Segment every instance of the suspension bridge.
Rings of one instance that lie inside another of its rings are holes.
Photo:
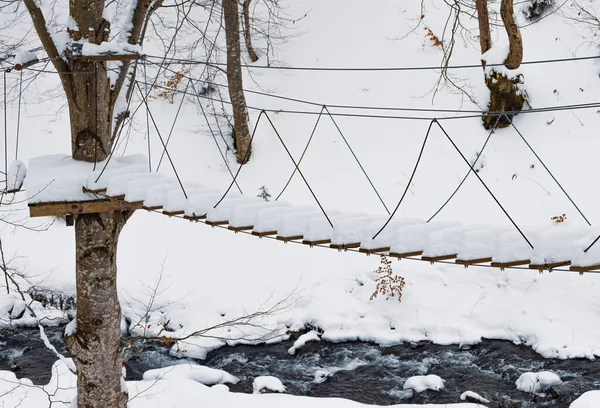
[[[468,112],[463,118],[490,115],[507,118],[517,133],[585,221],[586,227],[553,226],[524,229],[520,227],[474,168],[494,131],[489,133],[474,162],[469,162],[441,123],[442,119],[458,119],[462,117],[428,118],[375,115],[386,118],[430,120],[417,160],[405,189],[393,211],[389,210],[334,118],[341,113],[332,113],[327,105],[322,105],[317,117],[315,125],[300,158],[296,160],[265,109],[260,109],[250,140],[255,138],[259,122],[263,119],[271,126],[294,168],[283,190],[297,173],[302,179],[315,202],[315,207],[300,206],[280,201],[266,201],[261,198],[243,195],[237,181],[242,165],[235,172],[227,165],[233,181],[225,191],[218,191],[199,184],[184,185],[169,154],[168,145],[177,115],[166,140],[161,135],[148,104],[148,92],[144,93],[140,85],[148,85],[147,80],[134,83],[141,96],[140,106],[144,105],[161,141],[162,156],[166,156],[176,176],[170,177],[152,170],[148,155],[116,156],[113,151],[104,163],[83,163],[63,155],[46,156],[32,159],[25,178],[24,166],[9,170],[5,163],[6,192],[27,191],[30,217],[64,216],[70,226],[78,214],[124,211],[145,210],[258,237],[333,249],[430,262],[505,269],[512,268],[557,271],[592,272],[600,270],[600,227],[593,227],[587,218],[509,117],[510,112]],[[322,116],[328,116],[385,210],[384,215],[374,215],[326,211],[301,170],[300,165]],[[434,215],[426,220],[396,216],[418,169],[432,128],[439,129],[465,164],[466,173],[452,194]],[[454,222],[438,222],[433,220],[471,175],[477,179],[503,212],[512,227],[482,226],[469,226]],[[600,103],[543,108],[539,112],[596,108]],[[195,97],[201,98],[189,77]],[[313,103],[282,97],[301,103]],[[384,108],[362,107],[371,110]],[[300,110],[286,113],[305,113]]]

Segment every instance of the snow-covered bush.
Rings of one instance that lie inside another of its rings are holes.
[[[553,10],[555,2],[554,0],[532,0],[531,2],[524,10],[525,17],[530,21],[534,21],[538,20]]]
[[[398,302],[401,302],[403,290],[405,283],[405,279],[401,276],[394,274],[391,264],[393,262],[383,255],[381,258],[381,264],[375,272],[380,275],[376,280],[377,284],[375,290],[369,300],[373,300],[380,295],[386,297],[386,300],[397,296]]]

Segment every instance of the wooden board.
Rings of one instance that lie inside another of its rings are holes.
[[[414,251],[416,252],[398,253],[394,252],[390,252],[389,255],[391,257],[400,258],[404,258],[417,256],[421,256],[423,251]]]
[[[529,269],[534,269],[542,271],[543,270],[548,269],[548,270],[564,266],[567,266],[571,265],[571,261],[562,261],[564,262],[559,262],[547,264],[531,264],[529,265]]]
[[[265,236],[276,235],[277,233],[277,231],[272,231],[260,232],[252,231],[252,235],[261,237]]]
[[[206,221],[205,223],[208,225],[212,226],[227,225],[228,223],[228,221],[227,220],[223,220],[221,221]]]
[[[102,213],[116,211],[121,211],[134,210],[142,208],[142,202],[133,203],[122,201],[118,201],[107,199],[94,200],[71,202],[59,202],[39,203],[29,204],[30,217],[51,216],[64,216],[68,214],[81,214]]]
[[[288,237],[278,236],[276,238],[277,240],[286,242],[296,240],[301,240],[303,239],[303,235],[297,235],[295,236],[286,236]]]
[[[16,193],[20,191],[20,187],[19,189],[15,189],[7,190],[6,193],[8,194],[12,194]]]
[[[229,227],[228,225],[228,229],[236,232],[243,231],[251,230],[255,227],[253,226],[248,226],[234,227],[230,225]]]
[[[453,259],[457,257],[457,254],[449,254],[445,255],[435,256],[431,257],[427,256],[423,256],[420,258],[424,261],[432,262],[446,260]]]
[[[519,261],[503,262],[492,262],[491,265],[493,267],[497,267],[503,269],[507,267],[511,267],[515,266],[526,265],[530,264],[530,260],[517,260]]]
[[[313,241],[305,240],[302,241],[303,244],[312,246],[317,245],[323,245],[328,244],[332,241],[329,239],[325,239],[321,240],[317,240]]]
[[[163,209],[163,214],[167,215],[168,216],[184,215],[185,213],[185,211],[184,210],[168,211],[164,211]]]
[[[142,206],[143,209],[149,211],[158,211],[162,210],[163,206],[162,205],[160,206]]]
[[[569,268],[571,272],[572,271],[581,273],[600,269],[600,264],[595,264],[597,265],[579,266],[572,266]]]
[[[331,248],[339,250],[343,250],[350,249],[359,248],[361,244],[359,243],[361,242],[356,242],[356,243],[336,244],[331,244],[330,247]]]
[[[191,215],[193,216],[188,215],[184,215],[183,218],[187,220],[194,221],[206,219],[206,215],[197,216]]]
[[[483,263],[491,262],[493,258],[489,257],[487,258],[483,258],[467,260],[459,259],[456,260],[455,263],[461,265],[467,266],[476,264]]]
[[[360,247],[359,252],[368,254],[381,253],[386,253],[390,251],[390,247],[381,247],[379,248],[375,248],[371,249],[361,248]]]

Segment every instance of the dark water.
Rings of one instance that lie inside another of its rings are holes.
[[[368,343],[353,342],[336,344],[323,342],[309,343],[292,357],[287,351],[294,341],[264,346],[245,346],[225,347],[210,353],[207,360],[197,363],[227,371],[241,379],[237,385],[228,385],[233,392],[252,392],[252,381],[258,375],[272,375],[281,379],[290,394],[320,397],[340,397],[371,404],[384,405],[403,403],[457,403],[461,393],[468,390],[474,391],[490,401],[487,406],[491,408],[569,407],[570,403],[586,391],[600,388],[600,364],[587,360],[555,360],[543,358],[525,346],[517,346],[509,342],[487,340],[469,349],[461,349],[457,346],[439,346],[427,343],[407,344],[384,348]],[[38,384],[47,383],[50,377],[50,369],[56,358],[43,345],[36,330],[27,329],[18,331],[0,331],[0,370],[13,370],[18,377],[26,377]],[[128,380],[139,380],[144,371],[184,362],[168,355],[169,347],[154,344],[147,347],[143,353],[130,359],[127,363]],[[518,391],[514,383],[523,372],[550,370],[562,378],[563,384],[554,387],[543,395],[535,395]],[[419,394],[401,389],[408,376],[435,374],[445,379],[445,388],[440,391],[425,391]],[[66,352],[60,338],[60,328],[47,329],[48,336],[61,352]],[[313,382],[318,370],[324,370],[332,374],[322,383]]]

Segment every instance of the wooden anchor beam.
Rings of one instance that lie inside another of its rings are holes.
[[[69,214],[75,215],[80,214],[103,213],[107,212],[135,210],[142,208],[142,202],[133,202],[117,201],[109,199],[94,200],[71,202],[59,202],[37,203],[29,204],[30,217],[55,216],[65,216]]]

